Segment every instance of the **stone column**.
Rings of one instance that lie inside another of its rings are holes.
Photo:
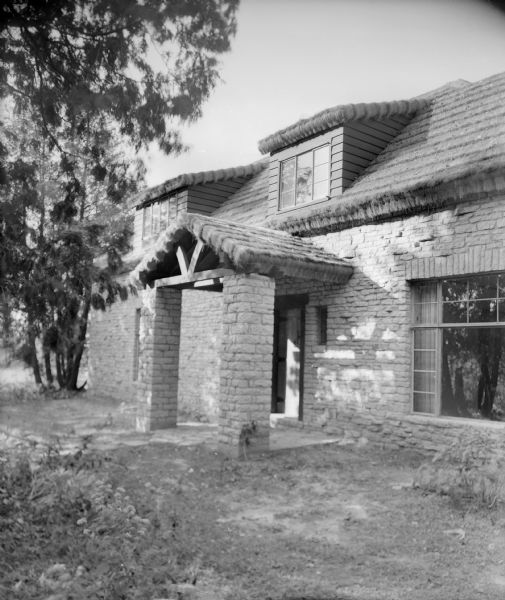
[[[139,337],[139,367],[137,392],[138,408],[136,428],[140,431],[148,431],[176,426],[177,420],[178,373],[181,311],[181,290],[168,287],[145,289],[142,302]]]
[[[242,457],[251,453],[267,450],[269,446],[269,422],[271,402],[273,336],[275,281],[265,276],[254,274],[247,275],[235,274],[223,278],[223,334],[221,351],[219,426],[219,449],[229,455]]]

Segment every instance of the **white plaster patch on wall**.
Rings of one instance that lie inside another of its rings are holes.
[[[376,326],[376,321],[369,320],[363,324],[356,327],[351,327],[351,332],[353,339],[358,340],[370,340],[375,330]]]
[[[395,354],[394,352],[390,350],[385,350],[387,351],[376,351],[376,359],[380,361],[385,361],[394,360],[395,358]]]
[[[355,352],[352,350],[338,350],[334,349],[332,350],[328,350],[321,352],[314,353],[314,358],[333,359],[355,359]]]
[[[317,373],[318,379],[329,380],[329,381],[334,380],[335,380],[337,376],[335,371],[330,370],[323,367],[318,367],[317,369]]]
[[[337,341],[347,341],[348,339],[349,338],[345,335],[341,334],[342,335],[337,336]]]
[[[397,339],[397,334],[388,328],[383,332],[382,336],[382,340],[384,341],[388,341]]]

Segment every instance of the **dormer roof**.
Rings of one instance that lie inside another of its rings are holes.
[[[262,154],[271,153],[350,122],[361,120],[376,119],[384,119],[395,116],[412,117],[419,111],[427,107],[430,102],[430,98],[415,98],[408,100],[393,101],[374,103],[365,103],[338,105],[324,110],[308,118],[303,119],[261,140],[257,145]]]
[[[241,184],[265,169],[269,162],[263,159],[246,165],[238,166],[224,169],[212,170],[190,173],[186,173],[170,179],[158,185],[142,191],[133,198],[133,205],[140,206],[156,199],[160,199],[167,195],[180,189],[198,185],[215,183],[238,180]]]

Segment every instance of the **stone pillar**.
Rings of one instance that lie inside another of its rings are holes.
[[[137,394],[138,408],[136,427],[138,431],[148,431],[176,426],[177,420],[178,373],[181,311],[181,290],[168,287],[145,289],[142,302],[139,337],[139,364]]]
[[[265,276],[254,274],[247,275],[235,274],[223,278],[223,334],[221,350],[219,426],[219,449],[230,455],[242,457],[251,453],[267,450],[269,446],[269,422],[271,402],[273,336],[275,281]],[[252,431],[253,422],[256,429]]]

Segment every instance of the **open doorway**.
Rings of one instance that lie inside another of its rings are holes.
[[[303,382],[305,307],[307,300],[307,295],[295,295],[293,296],[283,296],[276,299],[274,318],[274,339],[271,413],[280,417],[288,417],[303,420]]]

